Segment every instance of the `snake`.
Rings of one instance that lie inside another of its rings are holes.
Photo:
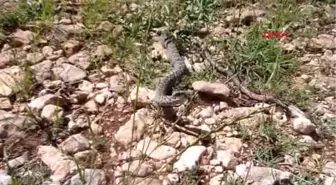
[[[168,37],[167,31],[163,31],[160,36],[155,38],[156,40],[160,42],[165,50],[173,69],[165,76],[159,80],[154,96],[153,101],[156,105],[163,107],[169,107],[176,106],[180,105],[186,101],[185,95],[181,92],[173,91],[174,86],[178,85],[181,80],[183,76],[187,74],[188,70],[183,58],[180,54],[178,50],[171,37]]]
[[[186,100],[185,95],[173,91],[173,87],[177,84],[188,71],[187,67],[175,44],[171,41],[173,40],[167,36],[167,30],[161,34],[161,36],[156,38],[157,41],[161,42],[162,46],[166,49],[166,53],[170,61],[173,68],[166,76],[159,80],[155,93],[153,100],[154,103],[162,107],[177,106],[181,104]],[[288,116],[293,116],[297,115],[294,108],[296,107],[286,105],[284,102],[278,99],[271,95],[258,94],[252,91],[242,84],[238,78],[234,75],[233,71],[228,68],[225,68],[213,61],[208,50],[203,49],[202,56],[211,63],[217,71],[228,76],[231,76],[230,80],[231,79],[241,92],[247,95],[251,99],[263,102],[268,102],[273,103],[280,107],[285,111]]]

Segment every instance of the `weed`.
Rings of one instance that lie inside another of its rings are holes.
[[[184,181],[185,183],[183,184],[192,185],[197,185],[199,181],[198,178],[198,173],[196,169],[191,170],[187,171],[184,174]]]
[[[24,75],[22,80],[20,81],[16,81],[15,83],[14,92],[16,96],[19,100],[24,101],[28,99],[32,93],[33,87],[34,81],[35,83],[33,72],[31,68],[29,67],[27,63],[24,63],[23,66],[22,65]]]
[[[292,55],[284,53],[278,44],[277,39],[263,39],[262,36],[266,26],[256,23],[248,30],[244,41],[231,37],[220,41],[220,46],[222,49],[227,51],[228,55],[225,56],[226,60],[233,69],[238,72],[239,77],[247,81],[250,87],[272,91],[277,90],[278,86],[287,82],[293,74],[297,68],[297,64],[296,61]]]
[[[54,15],[55,1],[51,0],[42,0],[41,11],[39,17],[39,19],[47,21],[51,21],[52,20]]]
[[[115,1],[103,0],[97,0],[99,1],[93,0],[86,0],[84,1],[83,12],[83,24],[90,28],[93,28],[98,25],[95,24],[99,23],[105,19],[106,19],[108,14],[113,12],[115,10],[114,7]]]
[[[318,179],[314,177],[309,175],[299,174],[298,175],[294,175],[293,178],[293,184],[296,185],[323,185],[324,183],[319,181]]]
[[[272,150],[271,148],[259,147],[255,149],[254,150],[254,156],[255,160],[261,161],[267,165],[267,166],[271,167],[275,167],[276,165],[277,155],[276,151]]]
[[[14,29],[21,26],[31,20],[33,20],[37,18],[41,12],[41,11],[40,7],[38,3],[33,3],[29,5],[25,0],[20,0],[17,4],[1,7],[0,12],[1,16],[0,17],[0,31],[9,32]]]
[[[296,22],[301,18],[299,14],[300,13],[298,9],[298,4],[296,0],[278,0],[274,7],[273,11],[271,13],[271,23],[270,27],[273,29],[277,30],[281,29],[285,26],[294,22]]]

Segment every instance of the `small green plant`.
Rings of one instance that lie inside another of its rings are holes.
[[[106,19],[109,13],[113,13],[116,9],[115,3],[117,2],[114,0],[97,0],[99,1],[93,0],[85,0],[83,8],[84,8],[83,13],[83,24],[90,28],[94,28],[98,24]]]
[[[264,88],[271,89],[281,83],[286,81],[294,71],[296,68],[295,61],[293,56],[284,53],[278,44],[278,39],[263,39],[262,36],[264,31],[266,30],[265,27],[260,24],[254,24],[248,31],[246,35],[246,42],[242,42],[236,39],[228,39],[226,45],[228,50],[230,54],[230,59],[229,61],[236,70],[240,72],[240,76],[246,76],[255,86],[257,81],[260,85],[265,83]]]
[[[32,69],[29,67],[27,63],[24,63],[22,67],[23,69],[23,79],[20,81],[16,81],[16,85],[14,88],[14,93],[16,94],[17,98],[23,101],[27,100],[33,92],[32,93],[34,83],[35,81]]]
[[[54,15],[55,1],[51,0],[42,0],[41,11],[39,17],[41,20],[50,21],[52,20]]]
[[[278,0],[273,9],[273,11],[271,14],[271,28],[277,30],[277,31],[287,25],[297,21],[300,20],[300,12],[298,8],[298,4],[299,5],[296,0]]]
[[[320,181],[316,178],[311,175],[306,175],[299,173],[301,174],[295,175],[294,174],[293,179],[292,181],[294,185],[323,185],[324,183]]]
[[[276,165],[277,156],[278,154],[273,149],[269,148],[261,147],[257,147],[259,148],[254,149],[254,158],[259,161],[261,161],[267,165],[267,166],[271,167],[275,167]]]
[[[191,170],[187,171],[184,174],[184,184],[189,185],[197,185],[199,181],[198,180],[198,173],[196,169]]]
[[[1,7],[0,12],[1,16],[0,17],[0,32],[8,32],[16,28],[21,26],[27,22],[31,20],[33,20],[37,18],[41,12],[39,6],[39,4],[33,1],[33,3],[29,5],[25,0],[20,0],[18,3],[6,6]]]

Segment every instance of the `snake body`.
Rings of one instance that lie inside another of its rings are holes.
[[[173,67],[169,74],[162,78],[158,83],[153,101],[157,105],[164,107],[170,106],[175,106],[179,105],[185,101],[185,97],[174,94],[173,88],[182,78],[182,76],[186,74],[188,70],[184,61],[174,43],[168,37],[166,32],[157,38],[161,43],[166,50],[167,55]],[[280,100],[270,95],[262,95],[254,93],[245,86],[241,84],[237,77],[235,77],[232,71],[224,68],[214,62],[209,55],[209,52],[205,52],[205,58],[209,60],[215,67],[219,72],[224,73],[229,76],[231,76],[234,83],[239,88],[241,92],[247,95],[251,98],[258,101],[269,102],[274,103],[284,109],[289,115],[293,114],[291,109],[284,103]]]
[[[188,70],[184,61],[177,48],[170,38],[166,34],[162,34],[158,39],[166,50],[167,55],[173,68],[169,73],[169,74],[162,78],[159,82],[156,89],[155,95],[153,99],[153,102],[157,105],[165,107],[170,106],[176,106],[181,104],[185,101],[184,97],[173,92],[173,88],[182,78],[182,76],[186,74]]]

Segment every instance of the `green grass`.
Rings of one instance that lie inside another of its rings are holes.
[[[3,16],[0,16],[0,32],[4,32],[7,33],[11,31],[16,28],[20,27],[29,21],[35,20],[50,21],[52,20],[54,13],[54,1],[52,0],[44,0],[42,1],[42,5],[39,5],[38,2],[33,1],[31,5],[27,4],[25,0],[22,0],[15,4],[1,7],[0,14]]]
[[[299,142],[294,138],[293,138],[285,131],[277,127],[276,123],[268,121],[261,121],[257,128],[250,130],[254,135],[244,134],[246,142],[251,141],[251,146],[253,153],[253,159],[269,167],[277,167],[277,161],[285,155],[293,155],[296,153],[300,152],[302,148]],[[240,124],[239,129],[243,131],[244,125]]]
[[[188,32],[193,32],[198,29],[206,26],[213,18],[213,13],[217,6],[215,0],[195,0],[183,1],[179,0],[167,1],[151,1],[139,3],[137,8],[133,12],[124,10],[117,4],[111,1],[108,10],[106,6],[107,1],[101,0],[97,3],[93,4],[88,0],[85,6],[85,13],[83,17],[83,21],[88,28],[93,28],[102,21],[107,20],[114,24],[122,27],[123,31],[118,35],[111,33],[103,33],[98,36],[99,41],[112,47],[114,59],[122,66],[128,68],[136,74],[143,73],[141,83],[153,87],[153,79],[160,77],[166,72],[169,66],[162,68],[162,62],[155,62],[151,60],[148,54],[150,52],[149,47],[152,42],[150,33],[153,28],[158,28],[163,26],[167,26],[172,30],[177,31],[177,37],[182,38],[184,33]],[[177,45],[181,45],[185,40],[178,40]],[[97,36],[94,34],[88,34],[91,36]]]
[[[296,67],[296,63],[295,58],[291,55],[284,52],[280,47],[277,39],[262,39],[263,32],[267,29],[263,25],[255,24],[249,29],[245,38],[246,42],[244,43],[235,38],[225,39],[222,43],[222,47],[227,49],[229,59],[229,63],[234,69],[240,73],[239,77],[245,77],[245,81],[246,80],[252,83],[251,86],[258,87],[262,86],[260,85],[265,84],[263,88],[266,89],[272,89],[280,84],[286,82],[289,78],[295,71]]]

